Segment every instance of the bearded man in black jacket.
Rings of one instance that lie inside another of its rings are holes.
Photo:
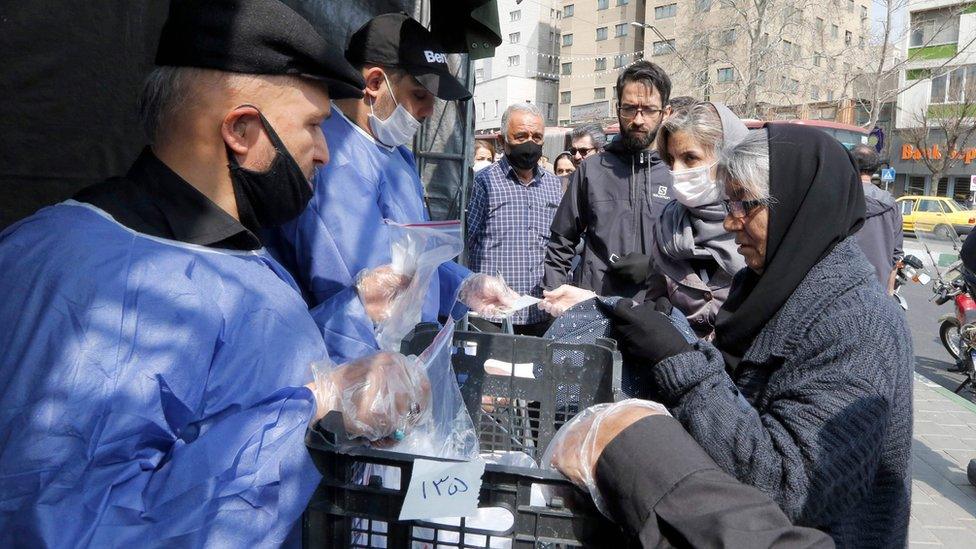
[[[668,111],[671,82],[662,67],[647,61],[638,61],[624,70],[618,78],[616,85],[620,134],[603,152],[585,159],[574,174],[553,221],[545,262],[544,287],[550,290],[567,283],[607,296],[641,297],[648,274],[649,251],[653,245],[653,226],[665,204],[671,200],[671,175],[653,147],[657,131]],[[580,240],[585,242],[580,263],[571,281],[567,279]]]

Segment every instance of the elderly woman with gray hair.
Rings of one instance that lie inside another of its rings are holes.
[[[736,275],[728,299],[717,315],[714,341],[688,341],[654,303],[637,306],[625,299],[601,307],[610,315],[626,362],[641,367],[659,399],[715,462],[732,476],[769,494],[795,523],[827,532],[839,546],[901,547],[906,543],[911,490],[912,394],[913,351],[904,315],[875,281],[873,268],[852,238],[866,216],[864,198],[853,158],[836,140],[814,128],[781,123],[747,136],[721,159],[717,172],[727,194],[725,228],[733,234],[748,267]],[[591,461],[599,459],[600,449],[589,448],[586,454]],[[627,437],[627,425],[615,425],[615,432]]]
[[[743,257],[737,252],[733,237],[722,225],[726,212],[722,200],[725,194],[715,181],[718,158],[721,151],[738,143],[747,135],[748,129],[731,110],[721,103],[703,102],[686,107],[670,117],[663,123],[658,135],[658,150],[672,171],[674,200],[666,205],[654,228],[655,242],[650,255],[648,285],[644,299],[649,302],[665,296],[684,314],[698,337],[711,337],[716,314],[728,295],[733,275],[746,266]],[[546,299],[540,306],[555,316],[578,303],[594,296],[592,292],[569,286],[564,286],[545,293]]]

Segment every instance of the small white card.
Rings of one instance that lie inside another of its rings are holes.
[[[460,462],[443,462],[417,458],[414,463],[411,479],[398,520],[429,519],[451,517],[471,516],[476,515],[485,464],[483,460]]]
[[[541,299],[528,295],[521,295],[513,304],[503,310],[503,316],[510,316],[518,311],[541,302]]]

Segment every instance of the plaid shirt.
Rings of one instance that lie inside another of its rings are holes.
[[[505,157],[482,170],[475,177],[467,217],[467,243],[469,267],[472,271],[502,276],[508,285],[519,293],[542,297],[543,262],[550,237],[550,227],[562,195],[560,178],[540,167],[536,168],[531,184],[523,184]],[[546,313],[533,306],[512,315],[512,324],[533,324],[547,319]]]

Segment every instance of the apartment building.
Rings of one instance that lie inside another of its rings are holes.
[[[960,122],[964,131],[976,123],[976,4],[969,0],[908,0],[908,30],[902,45],[907,61],[900,73],[896,113],[896,131],[893,139],[890,162],[897,172],[895,188],[898,193],[950,196],[962,201],[974,198],[970,188],[971,176],[976,173],[976,135],[971,136],[953,151],[947,145],[947,133],[938,128],[945,123]],[[923,159],[924,154],[939,157],[957,155],[955,159],[936,181]],[[921,128],[929,128],[926,146],[922,147],[909,135]]]
[[[868,45],[870,0],[774,0],[768,3],[763,17],[755,16],[753,3],[748,0],[563,0],[561,66],[570,69],[561,71],[559,122],[573,124],[603,113],[604,101],[612,119],[615,107],[614,83],[619,69],[643,57],[661,65],[671,74],[674,85],[673,94],[726,102],[743,116],[762,116],[784,110],[780,107],[841,100],[849,90],[857,67],[855,61]]]
[[[494,57],[474,61],[475,88],[473,98],[475,109],[475,132],[482,133],[499,130],[502,113],[509,104],[528,101],[539,106],[545,116],[546,125],[556,125],[557,116],[560,0],[497,0],[503,44],[496,48]]]

